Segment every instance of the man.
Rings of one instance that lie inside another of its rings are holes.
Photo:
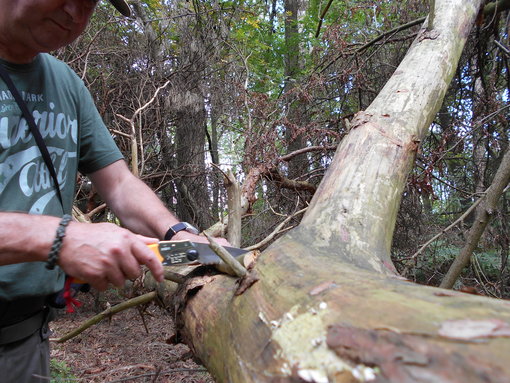
[[[0,368],[3,382],[26,382],[39,381],[35,376],[49,377],[46,302],[47,297],[62,289],[65,274],[81,279],[102,291],[110,284],[122,286],[126,279],[136,278],[140,273],[140,265],[146,265],[159,282],[163,277],[163,267],[146,245],[165,237],[203,241],[203,237],[188,232],[188,226],[181,223],[145,184],[131,174],[100,117],[88,92],[81,81],[69,67],[46,53],[71,43],[85,30],[98,0],[0,0],[0,65],[7,70],[33,116],[50,154],[57,176],[64,204],[59,203],[54,185],[32,135],[7,85],[0,79]],[[87,224],[65,221],[61,216],[71,213],[77,170],[87,174],[99,193],[122,222],[125,229],[109,223]],[[123,0],[109,0],[122,13],[129,16],[129,8]]]

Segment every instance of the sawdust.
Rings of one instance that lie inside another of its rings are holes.
[[[120,313],[88,329],[76,337],[62,344],[51,341],[51,355],[53,360],[65,363],[71,370],[78,382],[145,382],[162,383],[171,382],[194,383],[215,383],[202,365],[196,364],[188,347],[182,344],[172,344],[174,329],[172,318],[168,311],[151,303],[140,312],[136,307]],[[110,305],[118,304],[125,299],[112,291],[100,294],[80,294],[78,297],[82,304],[75,313],[67,313],[63,310],[59,310],[58,316],[51,324],[52,338],[56,339],[66,334]]]

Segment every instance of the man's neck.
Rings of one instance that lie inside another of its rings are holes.
[[[29,63],[33,61],[37,55],[37,53],[27,52],[27,50],[22,48],[20,49],[16,46],[9,45],[5,44],[0,40],[0,58],[11,63],[16,64],[25,64]]]

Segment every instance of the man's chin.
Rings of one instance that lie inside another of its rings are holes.
[[[65,47],[65,46],[70,44],[73,40],[69,40],[71,41],[65,40],[67,41],[57,42],[54,41],[50,44],[40,44],[37,48],[37,53],[48,53],[59,50],[60,48]]]
[[[55,51],[73,42],[77,36],[74,36],[70,31],[59,28],[59,32],[57,34],[55,30],[49,31],[42,30],[38,35],[33,35],[34,46],[32,47],[39,53],[45,53]]]

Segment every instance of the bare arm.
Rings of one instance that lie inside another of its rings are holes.
[[[59,223],[59,218],[48,216],[32,215],[21,213],[0,212],[0,265],[4,265],[24,262],[45,261],[51,248],[52,242],[55,236],[56,229]]]
[[[98,191],[119,218],[127,229],[108,223],[89,224],[76,222],[71,222],[67,228],[58,263],[66,273],[89,283],[100,291],[106,289],[109,283],[120,286],[128,279],[133,279],[140,274],[140,265],[147,265],[157,280],[163,280],[163,266],[146,245],[155,242],[163,237],[169,227],[180,221],[164,205],[149,187],[131,173],[123,161],[118,161],[89,175]],[[25,262],[46,261],[53,242],[60,219],[55,217],[14,213],[0,213],[0,265]],[[207,242],[207,238],[182,231],[175,235],[173,239],[187,239],[200,242]],[[229,244],[223,239],[222,244]]]
[[[100,195],[126,228],[136,233],[153,237],[162,238],[170,226],[180,222],[164,205],[151,189],[142,181],[131,173],[124,161],[120,160],[89,175],[89,177]]]
[[[110,283],[121,287],[126,279],[135,279],[140,273],[140,264],[147,265],[157,280],[163,280],[163,268],[159,261],[146,245],[150,243],[154,243],[157,239],[134,234],[130,231],[108,223],[90,224],[71,222],[67,228],[58,263],[66,273],[89,283],[99,290],[105,290]],[[39,261],[46,261],[51,248],[60,219],[55,217],[39,215],[31,215],[23,213],[5,213],[0,213],[0,265]]]
[[[123,161],[119,161],[90,175],[91,179],[101,195],[126,227],[133,232],[153,238],[151,242],[162,238],[170,226],[180,222],[163,204],[150,188],[131,173]],[[51,248],[60,219],[56,217],[40,215],[31,215],[23,213],[12,213],[0,212],[0,265],[36,261],[45,261]],[[64,245],[74,240],[73,233],[77,231],[76,236],[81,236],[85,239],[93,240],[95,236],[96,225],[83,225],[72,221],[67,230]],[[120,234],[128,231],[106,223],[106,227],[100,226],[108,231],[120,229]]]
[[[162,239],[169,228],[181,221],[171,212],[167,209],[155,193],[142,181],[131,173],[124,161],[120,160],[89,175],[92,182],[101,196],[121,221],[124,226],[133,232]],[[195,235],[181,230],[172,239],[186,239],[198,242],[209,243],[204,236]],[[225,239],[219,239],[220,244],[229,245]]]

